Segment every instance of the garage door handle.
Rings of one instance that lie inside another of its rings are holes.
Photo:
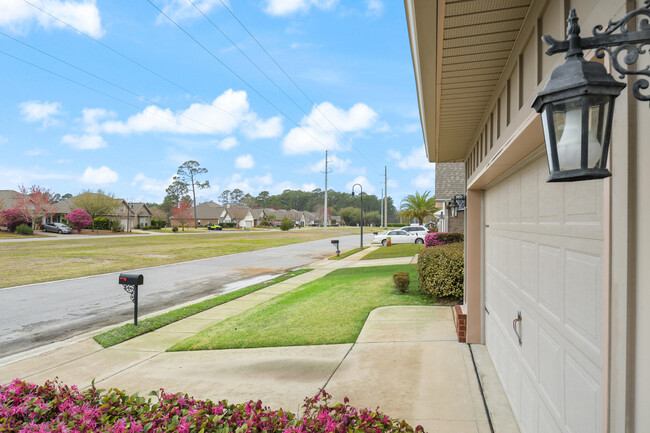
[[[522,344],[522,339],[520,334],[517,328],[517,323],[522,321],[521,312],[522,311],[518,311],[518,315],[516,319],[513,320],[513,330],[517,336],[520,347]]]

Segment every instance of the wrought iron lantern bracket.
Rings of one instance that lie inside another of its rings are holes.
[[[596,49],[595,54],[597,58],[604,58],[606,51],[609,55],[614,68],[619,74],[619,78],[623,79],[626,75],[635,76],[650,77],[650,66],[638,70],[627,67],[636,63],[640,55],[646,54],[650,45],[650,0],[645,0],[645,6],[634,10],[628,13],[620,19],[615,21],[610,20],[605,31],[602,25],[595,26],[592,31],[593,37],[571,39],[559,41],[549,35],[545,35],[541,38],[549,47],[545,54],[550,55],[567,51],[567,57],[574,54],[571,50]],[[640,90],[649,88],[650,82],[644,78],[638,78],[632,85],[632,93],[635,98],[641,101],[650,101],[650,95],[642,94]],[[577,23],[577,16],[572,8],[569,20],[570,24],[567,30],[568,35],[579,35],[580,29]],[[628,24],[635,18],[637,30],[631,32]],[[571,22],[572,17],[576,17],[575,21]]]

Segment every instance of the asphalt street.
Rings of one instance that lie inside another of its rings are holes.
[[[23,351],[68,338],[78,334],[125,321],[133,317],[133,305],[129,296],[118,283],[118,272],[94,276],[0,289],[0,358]],[[143,273],[145,283],[139,287],[139,315],[147,314],[210,295],[223,293],[232,289],[233,284],[246,285],[247,280],[253,282],[300,267],[333,254],[335,250],[329,239],[319,240],[212,258],[148,268],[123,270],[127,272]],[[340,237],[341,251],[359,247],[359,235]],[[373,235],[364,235],[364,244],[370,244]]]

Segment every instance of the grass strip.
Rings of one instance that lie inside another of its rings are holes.
[[[340,254],[339,256],[333,256],[328,259],[329,260],[340,260],[344,258],[368,248],[369,247],[360,248],[358,247]]]
[[[133,338],[155,330],[172,323],[241,297],[254,292],[310,271],[312,269],[301,269],[292,271],[270,280],[243,288],[214,298],[209,299],[152,317],[140,321],[137,327],[130,323],[107,331],[101,334],[94,336],[94,340],[105,348],[115,345]]]
[[[378,307],[406,305],[433,305],[435,300],[420,293],[416,265],[392,265],[335,270],[323,277],[284,294],[275,297],[255,307],[223,321],[180,342],[167,350],[176,351],[314,345],[353,343],[357,338],[370,312]],[[405,294],[396,293],[392,279],[393,274],[399,271],[409,272],[411,281],[410,290]]]
[[[367,260],[391,258],[406,257],[412,257],[420,252],[424,247],[424,245],[418,244],[400,244],[396,245],[393,245],[389,247],[381,247],[361,258],[361,260]]]

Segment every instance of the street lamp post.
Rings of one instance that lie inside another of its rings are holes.
[[[361,185],[357,183],[353,185],[352,190],[352,197],[354,198],[355,194],[354,192],[354,188],[355,186],[359,186],[360,190],[360,197],[361,217],[360,240],[360,248],[363,248],[363,223],[364,225],[363,216],[363,190]]]

